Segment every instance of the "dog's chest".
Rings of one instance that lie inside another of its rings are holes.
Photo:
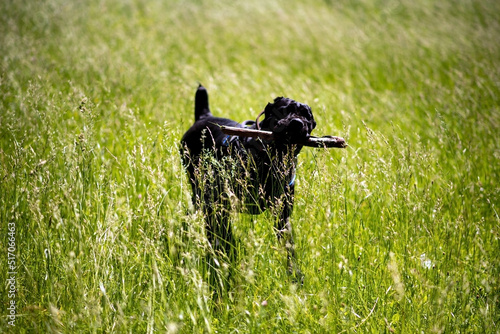
[[[239,180],[233,181],[233,193],[238,195],[242,202],[250,213],[259,213],[265,210],[269,203],[274,201],[293,189],[296,175],[296,165],[297,161],[296,156],[282,153],[273,147],[255,139],[247,140],[243,140],[228,138],[228,145],[225,149],[225,154],[231,155],[231,161],[239,164],[238,173]]]

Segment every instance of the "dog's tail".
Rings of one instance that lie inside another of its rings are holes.
[[[209,107],[209,103],[207,90],[200,84],[196,92],[195,97],[195,122],[207,116],[210,116],[211,114]]]

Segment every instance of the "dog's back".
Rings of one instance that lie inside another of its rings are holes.
[[[227,142],[227,136],[220,130],[220,125],[236,127],[241,127],[240,123],[224,118],[214,117],[210,111],[208,94],[206,89],[200,83],[195,95],[195,122],[187,131],[181,139],[181,144],[180,151],[183,164],[187,170],[193,190],[193,201],[195,202],[200,190],[197,186],[197,181],[195,177],[195,166],[198,166],[204,150],[210,151],[217,156],[224,155],[225,151],[228,147]]]
[[[210,111],[208,94],[206,89],[200,83],[195,95],[195,122],[184,135],[181,141],[181,152],[184,160],[188,155],[192,158],[196,158],[201,154],[203,149],[215,149],[226,146],[225,142],[227,136],[221,131],[220,126],[222,125],[236,127],[241,127],[242,125],[237,122],[224,118],[214,117]],[[185,165],[189,167],[186,163]]]

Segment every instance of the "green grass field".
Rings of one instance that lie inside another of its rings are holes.
[[[249,333],[500,333],[500,2],[493,0],[423,1],[231,1],[227,0],[117,1],[6,0],[0,3],[0,277],[0,332],[80,333]],[[241,121],[254,118],[275,96],[287,96],[310,105],[318,124],[313,134],[344,136],[350,145],[346,150],[305,148],[300,155],[293,220],[299,265],[306,276],[303,286],[293,285],[286,272],[285,257],[273,231],[274,217],[270,212],[257,216],[234,214],[233,224],[238,243],[238,260],[217,270],[236,272],[221,301],[216,302],[208,285],[206,255],[209,248],[203,228],[203,218],[190,204],[190,188],[177,151],[180,138],[193,122],[193,99],[198,80],[208,88],[213,114]]]

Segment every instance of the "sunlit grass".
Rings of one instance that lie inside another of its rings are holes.
[[[15,332],[348,332],[497,332],[500,319],[499,263],[500,94],[500,8],[496,1],[421,2],[279,1],[150,1],[107,1],[83,3],[51,1],[8,1],[0,3],[0,216],[1,264],[7,263],[7,222],[16,222],[17,290],[16,328],[8,327],[8,295],[2,290],[1,330]],[[193,99],[198,80],[208,88],[213,113],[239,120],[252,119],[275,97],[283,95],[311,105],[318,125],[314,135],[343,135],[350,145],[346,150],[304,150],[299,157],[295,207],[292,216],[299,264],[306,277],[303,287],[292,284],[286,272],[285,257],[273,230],[274,218],[270,211],[258,216],[232,214],[239,259],[216,270],[235,272],[223,300],[212,300],[206,257],[210,249],[204,232],[203,217],[191,207],[191,190],[179,159],[178,142],[193,120]],[[2,268],[0,280],[7,281],[7,270]]]

